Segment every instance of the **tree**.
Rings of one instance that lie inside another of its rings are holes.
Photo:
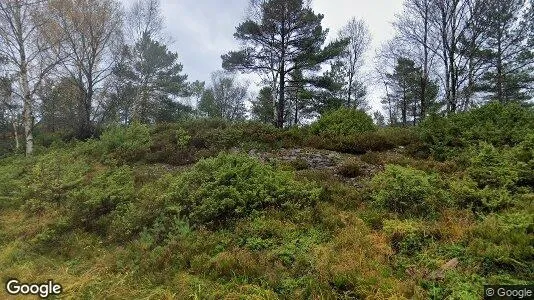
[[[211,118],[220,118],[232,121],[244,119],[246,111],[245,105],[245,101],[248,95],[248,87],[246,84],[238,82],[237,78],[233,75],[222,71],[212,73],[212,79],[211,86],[205,90],[198,106],[198,110],[205,115]]]
[[[15,151],[18,151],[20,148],[19,133],[18,134],[19,126],[19,107],[13,99],[13,80],[8,77],[0,77],[0,109],[2,118],[1,123],[2,131],[8,132],[10,126],[13,135],[14,147]]]
[[[374,111],[373,114],[373,118],[376,125],[380,127],[385,127],[386,125],[385,118],[383,114],[379,111]]]
[[[75,81],[69,77],[64,77],[55,82],[49,80],[44,88],[40,91],[39,95],[42,100],[42,104],[40,107],[40,128],[48,132],[60,134],[65,137],[72,137],[76,135],[76,130],[77,126],[80,122],[80,118],[83,114],[83,109],[80,105],[80,98],[83,97]]]
[[[199,103],[202,96],[206,88],[205,86],[206,86],[205,82],[203,81],[196,80],[189,85],[189,93],[188,91],[189,96],[188,105],[192,107],[196,106]]]
[[[115,61],[114,52],[115,46],[121,42],[122,14],[119,3],[113,0],[50,0],[48,15],[53,20],[55,31],[64,42],[60,50],[68,52],[69,58],[64,64],[65,69],[69,75],[76,83],[82,95],[80,99],[82,109],[81,122],[77,133],[80,138],[87,138],[93,135],[94,105],[95,95],[102,84],[110,75]]]
[[[409,47],[415,49],[412,53],[416,53],[412,56],[422,67],[420,77],[421,98],[419,101],[420,110],[422,119],[426,118],[428,103],[427,104],[426,93],[427,86],[425,85],[429,80],[429,74],[430,70],[433,65],[433,59],[436,53],[432,39],[431,33],[432,29],[431,18],[432,8],[432,4],[431,0],[408,0],[404,2],[404,9],[403,14],[396,16],[396,20],[394,26],[398,34],[401,41],[410,45]]]
[[[352,18],[339,32],[339,37],[349,41],[339,60],[343,67],[344,74],[346,78],[346,95],[347,107],[357,107],[362,98],[362,92],[365,88],[361,81],[357,80],[357,76],[360,75],[360,70],[364,63],[364,56],[369,47],[371,39],[369,29],[363,20],[357,20],[356,18]],[[353,97],[356,103],[352,103]]]
[[[392,88],[392,93],[388,96],[390,101],[394,102],[395,108],[395,117],[390,118],[393,120],[398,119],[396,115],[400,114],[400,119],[403,126],[408,125],[408,118],[411,114],[413,124],[415,125],[420,115],[420,108],[418,99],[421,99],[421,93],[423,92],[421,88],[420,81],[421,68],[416,66],[414,61],[404,58],[399,58],[397,64],[393,73],[387,75],[389,81]],[[434,83],[430,81],[424,84],[427,87],[424,92],[428,94],[424,98],[431,99],[435,99],[437,92],[437,87]]]
[[[140,40],[144,35],[148,35],[151,39],[159,42],[163,42],[163,38],[164,20],[161,14],[161,5],[160,0],[136,0],[129,9],[126,14],[126,25],[127,37],[131,40],[131,44],[133,44]]]
[[[432,20],[434,28],[438,35],[437,40],[440,42],[436,48],[436,54],[441,58],[444,70],[443,73],[445,85],[445,99],[447,112],[453,113],[457,111],[460,106],[459,101],[460,91],[462,86],[467,79],[466,72],[468,61],[467,57],[460,52],[461,44],[464,34],[470,26],[472,17],[469,13],[469,2],[472,0],[439,0],[433,2],[433,14]]]
[[[274,74],[273,78],[278,78],[278,100],[276,106],[276,126],[284,127],[286,110],[286,84],[290,73],[295,70],[305,71],[317,69],[320,64],[333,58],[340,54],[345,41],[336,41],[322,48],[328,32],[321,27],[323,15],[315,14],[308,4],[303,3],[303,0],[265,0],[255,4],[259,8],[258,13],[262,17],[249,18],[237,27],[234,37],[242,42],[244,46],[240,51],[233,51],[222,56],[222,65],[224,69],[268,73]]]
[[[143,122],[151,122],[155,121],[154,115],[161,107],[161,100],[170,99],[177,96],[185,96],[189,93],[186,81],[187,75],[181,74],[183,68],[182,64],[178,63],[178,54],[172,52],[167,49],[167,46],[151,39],[148,33],[144,33],[141,39],[132,47],[125,47],[123,53],[125,57],[114,69],[114,74],[123,87],[122,93],[133,92],[133,106],[131,109],[131,120],[137,120]]]
[[[486,7],[483,17],[483,24],[486,28],[483,49],[487,51],[486,62],[488,68],[484,75],[483,90],[490,93],[492,98],[498,99],[502,104],[513,100],[520,100],[531,99],[527,91],[532,88],[534,77],[532,73],[534,65],[533,41],[529,39],[533,30],[529,25],[533,10],[532,6],[528,6],[525,0],[513,0],[507,1],[489,0],[485,2]]]
[[[19,0],[12,0],[8,1],[0,1],[0,55],[7,60],[8,67],[11,73],[17,74],[19,85],[17,89],[13,89],[13,93],[17,94],[23,101],[23,120],[26,151],[26,155],[31,155],[33,151],[33,141],[34,111],[36,103],[36,94],[47,75],[61,60],[61,55],[51,55],[51,49],[58,43],[58,39],[48,39],[48,45],[42,42],[44,33],[49,24],[48,19],[43,17],[42,11],[46,8],[44,1]]]
[[[251,109],[252,118],[268,124],[275,124],[275,109],[272,88],[267,86],[262,88],[259,92],[257,98],[251,101],[252,106]]]

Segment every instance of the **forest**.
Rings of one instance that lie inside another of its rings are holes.
[[[187,75],[171,34],[166,27],[163,0],[0,0],[0,275],[2,299],[10,294],[6,283],[13,278],[28,283],[45,283],[48,279],[62,285],[62,292],[49,298],[74,299],[483,299],[485,285],[526,285],[534,283],[534,0],[405,0],[391,24],[394,34],[377,49],[372,49],[373,32],[365,20],[354,17],[335,33],[324,27],[324,15],[308,0],[249,0],[240,19],[235,19],[234,49],[220,54],[220,69],[213,70],[206,82]]]

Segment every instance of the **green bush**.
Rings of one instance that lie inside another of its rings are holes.
[[[530,281],[534,280],[534,246],[534,221],[532,217],[532,209],[528,211],[509,212],[501,214],[494,214],[487,217],[472,231],[468,248],[470,254],[478,258],[481,263],[482,273],[487,274],[498,274],[504,271],[520,279]]]
[[[445,117],[433,116],[426,119],[419,127],[421,138],[427,145],[434,156],[440,159],[445,159],[454,155],[459,148],[466,147],[470,145],[476,146],[481,142],[486,142],[496,146],[501,146],[505,145],[514,146],[524,140],[528,133],[534,131],[534,109],[520,106],[519,104],[513,103],[504,105],[497,102],[492,102],[479,108]]]
[[[437,234],[430,229],[422,222],[414,220],[385,220],[383,223],[383,229],[390,239],[392,248],[396,252],[400,254],[413,255],[420,251],[438,238]]]
[[[439,209],[447,205],[449,201],[444,193],[439,187],[441,184],[438,178],[434,175],[429,175],[425,172],[408,167],[403,167],[395,165],[387,165],[384,171],[376,175],[372,180],[372,189],[371,196],[376,204],[393,212],[410,217],[430,217],[436,215]]]
[[[33,200],[34,205],[38,202],[51,203],[62,205],[66,203],[68,194],[81,186],[86,175],[91,169],[89,162],[85,159],[72,154],[68,148],[61,150],[54,150],[35,158],[35,161],[24,178],[25,183],[22,198],[26,200]]]
[[[381,165],[383,164],[382,159],[380,153],[371,151],[364,154],[360,157],[361,161],[373,165]]]
[[[151,132],[152,142],[149,152],[146,157],[149,162],[157,162],[178,165],[191,164],[201,159],[217,155],[219,152],[234,148],[246,150],[253,149],[267,150],[282,147],[293,147],[302,145],[306,139],[306,129],[295,128],[285,129],[278,129],[271,125],[252,121],[231,123],[223,120],[201,119],[197,120],[191,120],[174,124],[157,124]]]
[[[194,167],[177,178],[171,185],[170,201],[179,205],[181,215],[185,217],[194,225],[204,224],[209,225],[218,225],[230,220],[244,217],[255,211],[260,211],[269,207],[276,208],[296,209],[312,205],[318,199],[320,190],[313,186],[293,180],[292,173],[275,170],[271,167],[245,155],[222,154],[216,157],[199,161]]]
[[[152,162],[157,162],[175,165],[183,165],[193,163],[195,160],[196,149],[192,146],[193,138],[185,128],[177,124],[158,124],[151,132],[151,139],[152,141],[149,152],[146,156],[147,161]]]
[[[454,201],[462,208],[469,208],[475,212],[487,213],[499,211],[505,209],[513,204],[513,199],[508,190],[501,188],[493,188],[487,187],[480,189],[477,184],[471,178],[467,177],[449,182],[449,191]]]
[[[319,118],[316,122],[311,125],[311,133],[335,136],[342,136],[377,130],[371,117],[364,112],[359,110],[344,108],[340,108],[340,109],[326,113]]]
[[[23,175],[25,170],[24,165],[24,158],[16,156],[12,157],[0,159],[0,210],[6,207],[16,206],[21,202],[17,201],[20,197],[20,193],[24,186],[23,181]]]
[[[517,165],[516,166],[518,173],[518,184],[525,186],[529,186],[534,187],[534,134],[529,134],[525,139],[525,140],[511,150],[511,154],[513,158]]]
[[[128,162],[133,162],[142,159],[147,153],[151,144],[150,129],[147,125],[135,123],[126,127],[112,127],[106,130],[100,137],[100,141],[94,146],[96,147],[95,151],[102,155],[110,154],[112,158],[113,158]]]
[[[410,151],[415,153],[421,150],[422,146],[415,132],[412,129],[398,128],[381,128],[377,130],[346,134],[339,134],[332,132],[319,135],[314,135],[308,136],[305,142],[307,146],[315,148],[324,149],[354,154],[364,154],[370,151],[376,151],[378,152],[390,150],[400,146],[408,146]],[[314,123],[310,130],[313,134]]]
[[[511,163],[509,158],[505,156],[503,152],[498,150],[490,144],[486,143],[481,143],[472,156],[470,160],[470,165],[467,171],[471,178],[473,178],[480,188],[490,187],[491,188],[513,188],[518,180],[518,174],[515,166]]]
[[[72,217],[72,223],[77,227],[83,228],[89,231],[93,231],[102,234],[107,234],[109,230],[111,222],[118,207],[133,201],[135,197],[134,180],[133,173],[130,167],[122,166],[102,172],[93,177],[90,184],[73,191],[69,194],[70,201],[68,207]]]

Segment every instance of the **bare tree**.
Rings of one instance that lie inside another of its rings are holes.
[[[445,93],[446,107],[448,112],[453,112],[457,111],[459,104],[459,91],[461,87],[467,79],[466,72],[468,60],[460,50],[462,39],[469,27],[471,17],[469,10],[468,0],[438,0],[433,2],[433,23],[435,27],[436,40],[440,42],[439,47],[440,50],[436,52],[441,58],[443,65],[443,71],[445,87]]]
[[[82,111],[80,113],[82,119],[79,130],[79,137],[86,138],[92,135],[93,131],[92,125],[95,94],[110,74],[114,65],[115,50],[114,46],[118,46],[121,42],[122,12],[118,3],[113,0],[50,0],[50,9],[49,13],[60,33],[63,42],[63,49],[69,54],[69,58],[64,64],[64,68],[75,81],[83,96],[80,100],[82,102],[80,106]]]
[[[361,67],[364,65],[365,53],[369,48],[371,40],[371,36],[368,27],[364,21],[353,18],[339,31],[339,37],[342,39],[347,39],[349,42],[340,59],[344,66],[347,79],[347,106],[350,106],[352,97],[355,93],[354,89],[355,89],[358,82],[357,77],[360,73]]]
[[[126,13],[125,21],[126,25],[125,27],[126,37],[130,39],[128,43],[133,44],[143,37],[144,34],[148,35],[151,39],[162,42],[166,38],[163,36],[164,24],[164,20],[161,11],[161,5],[160,0],[136,0]]]
[[[56,55],[48,55],[58,40],[50,40],[48,44],[42,42],[43,29],[47,24],[47,19],[42,17],[41,13],[45,7],[45,1],[31,0],[0,1],[0,55],[6,58],[11,72],[18,75],[19,88],[12,91],[23,100],[23,119],[26,149],[26,155],[31,155],[33,151],[33,138],[34,112],[36,99],[35,95],[49,72],[58,64],[60,56]]]
[[[431,13],[432,5],[431,0],[407,0],[404,4],[404,10],[402,14],[397,15],[394,24],[398,37],[403,43],[408,44],[415,50],[411,56],[417,63],[421,65],[420,86],[421,91],[420,96],[420,110],[421,118],[425,117],[428,109],[427,88],[426,84],[429,80],[429,76],[430,70],[433,66],[434,58],[435,54],[431,38]]]

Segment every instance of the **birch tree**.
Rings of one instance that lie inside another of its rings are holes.
[[[113,0],[50,0],[50,6],[49,13],[63,41],[62,48],[68,53],[69,57],[63,65],[66,72],[76,83],[83,97],[81,97],[79,134],[79,138],[87,138],[93,135],[94,105],[95,97],[99,89],[111,73],[114,65],[115,51],[121,43],[122,13],[119,3]]]
[[[7,59],[8,68],[12,74],[16,74],[19,86],[12,91],[22,99],[23,109],[23,122],[25,142],[25,152],[28,156],[32,154],[34,149],[33,132],[36,101],[36,94],[47,75],[51,72],[61,59],[61,55],[54,55],[50,53],[59,40],[51,39],[47,43],[43,42],[43,29],[48,25],[48,20],[41,14],[47,5],[44,1],[32,0],[11,0],[9,1],[0,1],[0,55]]]
[[[353,98],[357,100],[358,92],[362,87],[361,79],[357,78],[361,73],[361,69],[365,62],[365,53],[369,48],[371,40],[371,36],[368,28],[364,21],[353,18],[340,30],[339,35],[340,39],[344,39],[348,40],[348,44],[341,56],[339,60],[343,65],[346,78],[346,94],[347,107],[351,106]]]

